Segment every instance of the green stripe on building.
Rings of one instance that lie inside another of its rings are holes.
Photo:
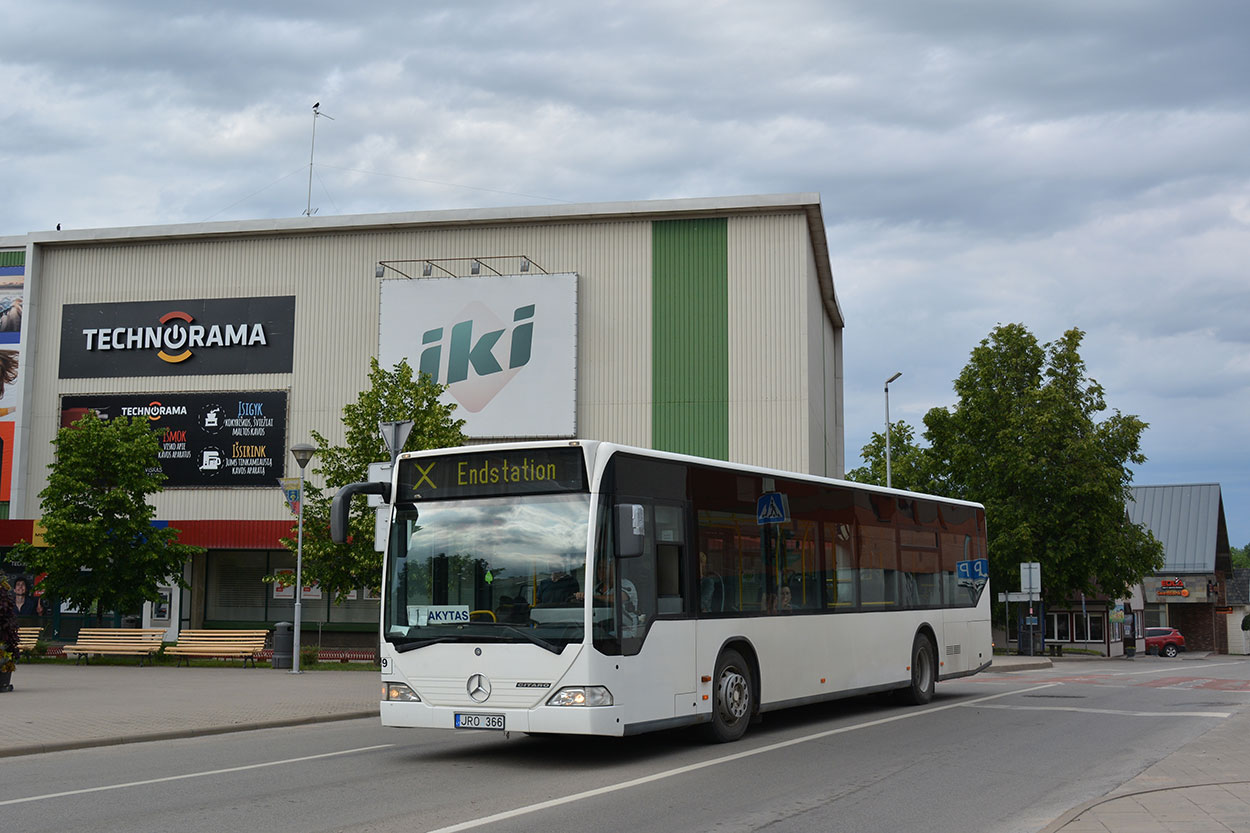
[[[18,251],[0,251],[0,267],[4,267],[25,266],[25,250]]]
[[[657,221],[652,224],[652,444],[655,449],[727,459],[729,450],[728,411],[728,256],[727,219]]]

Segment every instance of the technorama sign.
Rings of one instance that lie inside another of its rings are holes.
[[[449,386],[443,399],[457,403],[456,417],[466,419],[465,434],[471,437],[574,437],[576,433],[577,274],[471,277],[382,281],[381,289],[379,363],[389,368],[406,358],[412,367]]]
[[[64,305],[62,314],[60,378],[290,372],[293,364],[295,296],[263,297]]]

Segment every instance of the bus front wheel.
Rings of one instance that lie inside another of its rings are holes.
[[[723,652],[718,659],[713,680],[714,687],[712,721],[708,728],[710,739],[717,742],[732,742],[742,737],[751,719],[754,708],[754,689],[751,669],[737,651],[731,649]]]
[[[917,634],[913,643],[911,669],[911,683],[907,691],[907,700],[914,705],[923,705],[929,703],[934,695],[936,667],[933,644],[924,634]]]

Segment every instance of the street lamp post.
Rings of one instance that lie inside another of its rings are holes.
[[[891,428],[889,412],[889,385],[901,376],[903,372],[899,371],[892,375],[885,383],[885,439],[886,461],[886,472],[887,488],[891,488],[891,439],[890,441]]]
[[[293,446],[291,452],[300,469],[297,545],[297,569],[295,595],[292,669],[290,673],[301,674],[300,665],[301,632],[302,622],[302,549],[305,468],[316,452],[316,448],[310,444],[301,443]]]

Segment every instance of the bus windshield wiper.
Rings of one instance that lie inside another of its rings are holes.
[[[538,646],[556,654],[560,654],[563,650],[563,646],[558,646],[553,643],[539,637],[524,629],[518,628],[511,626],[505,625],[501,627],[507,631],[518,635]]]
[[[439,637],[423,638],[411,637],[391,640],[397,652],[402,653],[432,645],[441,643],[456,642],[461,641],[453,637],[441,636]]]

